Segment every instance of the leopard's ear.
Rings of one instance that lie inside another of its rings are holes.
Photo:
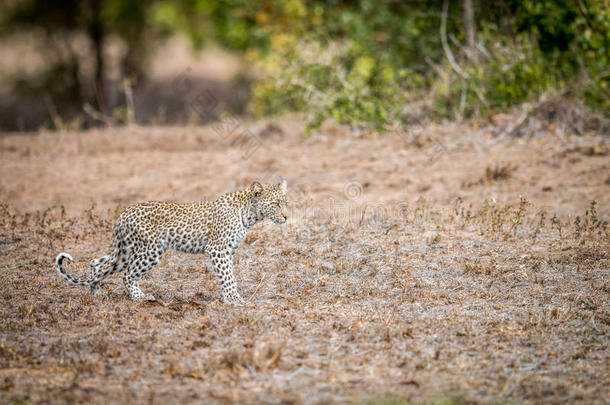
[[[260,197],[263,191],[263,186],[258,182],[253,182],[250,187],[252,196],[256,198]]]
[[[278,185],[280,188],[283,194],[286,195],[287,193],[287,184],[286,180],[282,180]]]

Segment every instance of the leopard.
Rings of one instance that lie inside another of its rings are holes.
[[[208,200],[186,203],[155,201],[140,203],[129,207],[119,214],[113,229],[112,251],[100,258],[91,260],[88,278],[80,278],[68,273],[64,266],[64,261],[73,262],[72,256],[65,252],[58,253],[55,260],[56,269],[63,278],[74,285],[89,287],[93,297],[100,293],[103,280],[116,273],[124,272],[123,281],[130,299],[135,302],[156,301],[154,295],[143,293],[139,283],[149,270],[159,264],[167,249],[188,253],[203,253],[209,256],[220,293],[220,302],[242,306],[245,302],[238,291],[234,273],[234,257],[237,250],[243,243],[250,229],[259,222],[269,219],[276,224],[284,224],[288,218],[287,182],[283,180],[279,183],[262,183],[255,181],[247,188],[225,194],[212,201]]]

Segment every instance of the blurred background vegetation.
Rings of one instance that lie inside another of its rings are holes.
[[[216,105],[220,99],[226,111],[260,117],[295,111],[303,113],[311,129],[320,125],[326,118],[383,131],[390,125],[423,116],[455,120],[501,111],[552,95],[606,115],[610,110],[610,2],[606,0],[456,0],[408,1],[222,0],[81,0],[4,0],[0,5],[0,40],[3,72],[0,85],[0,129],[11,130],[69,126],[77,128],[106,123],[202,123],[219,117]],[[163,92],[144,91],[154,79],[150,69],[152,56],[174,37],[186,38],[195,54],[214,45],[235,54],[242,66],[224,87],[212,81],[198,83],[202,91],[209,91],[210,114],[190,119],[187,112],[193,99],[190,86],[197,87],[197,78],[189,78],[188,85],[178,92],[175,82],[191,68],[188,64],[167,77]],[[138,102],[157,100],[154,112],[147,112]]]

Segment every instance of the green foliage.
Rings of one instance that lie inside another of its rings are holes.
[[[516,104],[537,99],[546,92],[570,86],[572,96],[596,108],[610,111],[608,57],[610,46],[610,16],[606,2],[599,0],[584,2],[561,0],[540,2],[532,0],[523,2],[509,2],[502,8],[493,5],[477,4],[479,50],[469,50],[462,42],[464,37],[460,3],[449,8],[447,42],[458,66],[449,62],[449,54],[441,48],[440,19],[441,2],[398,4],[389,1],[348,3],[336,2],[329,8],[315,2],[303,19],[307,24],[294,27],[278,24],[267,27],[269,39],[263,52],[253,53],[253,59],[259,62],[265,76],[255,87],[251,110],[256,114],[276,114],[291,110],[308,112],[310,129],[318,126],[329,116],[342,123],[356,124],[383,130],[388,123],[403,119],[403,110],[413,110],[438,116],[459,118],[510,107]]]
[[[435,63],[431,60],[427,72],[420,72],[417,66],[403,66],[391,62],[391,58],[376,54],[352,39],[322,42],[312,39],[302,39],[286,34],[280,34],[272,38],[269,52],[261,64],[266,76],[255,86],[251,110],[258,115],[276,114],[292,110],[305,111],[309,113],[309,129],[319,126],[325,118],[332,117],[341,123],[364,125],[381,131],[392,122],[403,119],[403,105],[417,105],[426,112],[442,116],[467,116],[492,109],[500,109],[536,97],[553,84],[553,77],[548,75],[543,57],[526,35],[515,43],[497,41],[490,50],[489,56],[480,62],[463,63],[464,76],[453,71],[448,63],[442,61],[433,69]]]
[[[446,92],[438,92],[433,96],[437,101],[434,112],[442,115],[463,117],[507,108],[515,104],[535,99],[557,84],[557,78],[548,72],[548,67],[544,57],[528,35],[521,35],[512,41],[489,40],[490,45],[485,54],[479,56],[478,61],[467,60],[461,65],[465,75],[458,75],[445,64],[443,72],[448,83]]]
[[[254,89],[254,97],[251,107],[255,114],[273,114],[292,110],[309,111],[309,128],[317,127],[326,117],[333,117],[340,123],[367,123],[381,130],[389,121],[387,111],[396,95],[395,72],[392,66],[362,52],[354,41],[324,43],[314,40],[305,41],[292,36],[281,34],[273,37],[271,41],[273,52],[268,55],[263,64],[263,70],[271,73],[257,84]]]
[[[515,7],[516,12],[514,19],[520,30],[534,35],[540,50],[544,55],[548,73],[559,77],[566,82],[576,76],[585,77],[582,81],[584,86],[580,93],[590,105],[607,110],[610,109],[609,87],[610,75],[608,68],[610,61],[610,6],[606,0],[590,0],[586,1],[558,0],[541,2],[531,0],[519,2]]]
[[[267,2],[260,0],[223,0],[219,1],[207,0],[160,0],[151,4],[151,24],[158,26],[170,32],[183,32],[187,34],[196,48],[201,48],[208,41],[215,41],[228,48],[241,51],[254,48],[265,48],[268,39],[267,26],[273,21],[279,21],[286,25],[290,19],[298,23],[304,14],[304,7],[300,1],[272,2]]]

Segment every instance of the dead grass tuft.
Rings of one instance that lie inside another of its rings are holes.
[[[517,167],[510,163],[501,163],[491,166],[487,166],[485,170],[485,179],[490,183],[494,182],[508,179],[512,177],[517,168]]]

